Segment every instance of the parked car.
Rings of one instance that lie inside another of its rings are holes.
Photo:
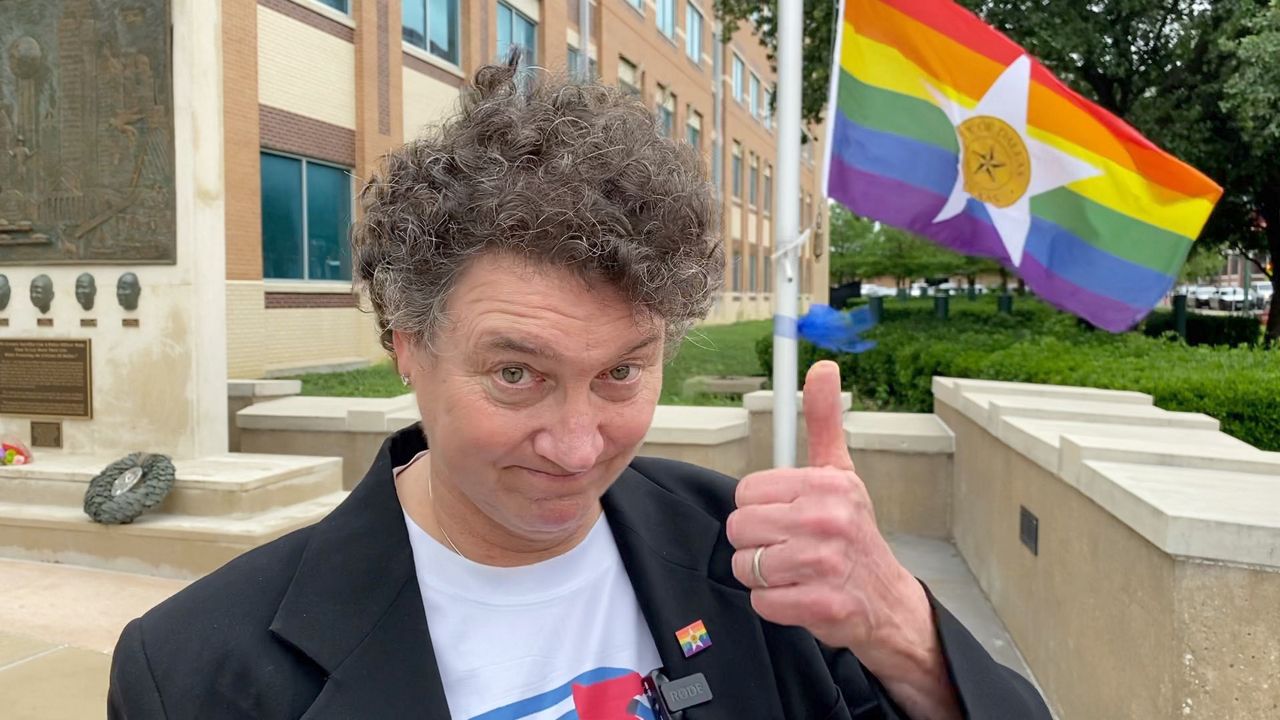
[[[1210,286],[1196,286],[1189,295],[1190,301],[1193,307],[1198,308],[1208,308],[1212,306],[1217,293],[1217,288]]]
[[[1215,305],[1218,310],[1229,311],[1243,310],[1245,297],[1243,289],[1238,287],[1228,287],[1219,287],[1215,300]]]
[[[1273,296],[1273,287],[1269,284],[1252,285],[1250,299],[1250,304],[1257,309],[1265,309]]]

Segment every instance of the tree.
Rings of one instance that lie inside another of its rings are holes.
[[[995,261],[963,256],[907,231],[885,226],[852,213],[841,206],[833,204],[831,211],[830,252],[830,275],[833,285],[880,277],[894,277],[897,289],[907,288],[914,279],[935,279],[964,275],[972,285],[978,274],[997,271],[1000,267]]]
[[[839,204],[833,204],[830,213],[830,255],[829,266],[830,278],[833,284],[842,284],[878,276],[880,267],[878,227],[872,221],[852,213]]]
[[[802,31],[803,42],[802,55],[802,119],[814,125],[822,123],[828,94],[838,3],[833,0],[819,1],[811,0],[804,7]],[[765,49],[772,68],[776,72],[777,28],[777,0],[715,0],[714,10],[723,25],[722,37],[727,42],[742,23],[753,24],[760,43]]]
[[[1207,245],[1196,244],[1193,248],[1178,278],[1181,283],[1198,283],[1204,279],[1220,274],[1224,264],[1224,259],[1218,249]]]

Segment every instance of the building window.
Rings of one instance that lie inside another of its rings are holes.
[[[738,142],[734,142],[732,153],[732,170],[731,177],[733,197],[740,199],[742,194],[742,145]]]
[[[766,165],[764,172],[763,198],[762,211],[767,214],[772,214],[773,209],[772,202],[772,166]]]
[[[753,251],[749,258],[748,291],[754,293],[757,289],[757,269],[758,261],[756,253]]]
[[[440,58],[454,64],[459,64],[459,15],[458,0],[404,0],[402,7],[402,37],[405,42],[423,49]]]
[[[676,95],[660,85],[658,89],[660,101],[658,108],[658,118],[660,130],[665,137],[675,139],[675,117],[677,102]]]
[[[536,50],[536,23],[505,3],[499,2],[497,12],[497,56],[500,60],[506,58],[512,46],[519,46],[522,50],[522,64],[528,66],[535,65],[537,61]]]
[[[748,193],[748,201],[753,207],[757,202],[757,195],[759,175],[759,158],[755,153],[751,153],[750,159],[750,163]]]
[[[263,152],[261,156],[261,195],[264,279],[351,280],[350,244],[348,238],[352,206],[350,176],[347,170],[304,159]]]
[[[618,72],[618,84],[621,89],[633,95],[639,95],[641,91],[638,70],[635,64],[622,57],[619,57]]]
[[[753,116],[758,117],[761,115],[759,106],[761,97],[760,94],[760,80],[753,72],[750,76],[749,95],[749,110]]]
[[[695,62],[700,64],[702,56],[703,17],[701,13],[692,3],[687,3],[686,8],[686,43],[686,55]]]
[[[772,259],[769,255],[765,255],[765,271],[763,281],[764,292],[771,292],[771,288],[773,277]]]
[[[690,106],[687,106],[686,138],[689,144],[695,148],[701,155],[701,134],[702,116]]]
[[[642,13],[643,13],[644,9],[644,0],[626,0],[633,8]]]
[[[744,89],[744,81],[745,65],[741,58],[735,53],[732,62],[732,88],[734,99],[740,103],[743,101]]]
[[[764,126],[768,129],[772,129],[773,125],[773,113],[774,91],[772,88],[765,91],[762,110]]]
[[[741,252],[735,250],[733,254],[733,259],[730,270],[731,274],[731,292],[741,292],[741,261],[742,259]]]
[[[349,14],[349,4],[348,0],[314,0],[318,3],[329,7],[340,12]]]
[[[567,62],[569,73],[576,77],[582,72],[579,64],[581,59],[580,52],[576,47],[568,44],[568,62]],[[598,78],[598,64],[596,59],[593,58],[588,61],[588,80],[594,80]]]
[[[658,29],[669,38],[673,38],[675,31],[675,11],[676,5],[675,0],[656,0],[657,14],[656,21]]]

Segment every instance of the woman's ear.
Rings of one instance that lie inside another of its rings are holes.
[[[406,385],[410,384],[414,373],[418,366],[415,340],[408,334],[399,330],[393,330],[392,336],[397,373],[405,380]]]

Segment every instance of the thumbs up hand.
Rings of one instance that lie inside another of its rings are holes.
[[[774,623],[804,627],[826,645],[850,649],[912,717],[960,717],[957,701],[949,680],[929,603],[922,587],[895,558],[876,524],[871,500],[848,452],[843,428],[839,368],[834,362],[822,361],[810,368],[805,381],[803,402],[808,438],[808,468],[773,468],[743,477],[736,491],[737,510],[727,519],[728,538],[737,550],[732,560],[734,576],[751,590],[752,606],[761,617]]]

